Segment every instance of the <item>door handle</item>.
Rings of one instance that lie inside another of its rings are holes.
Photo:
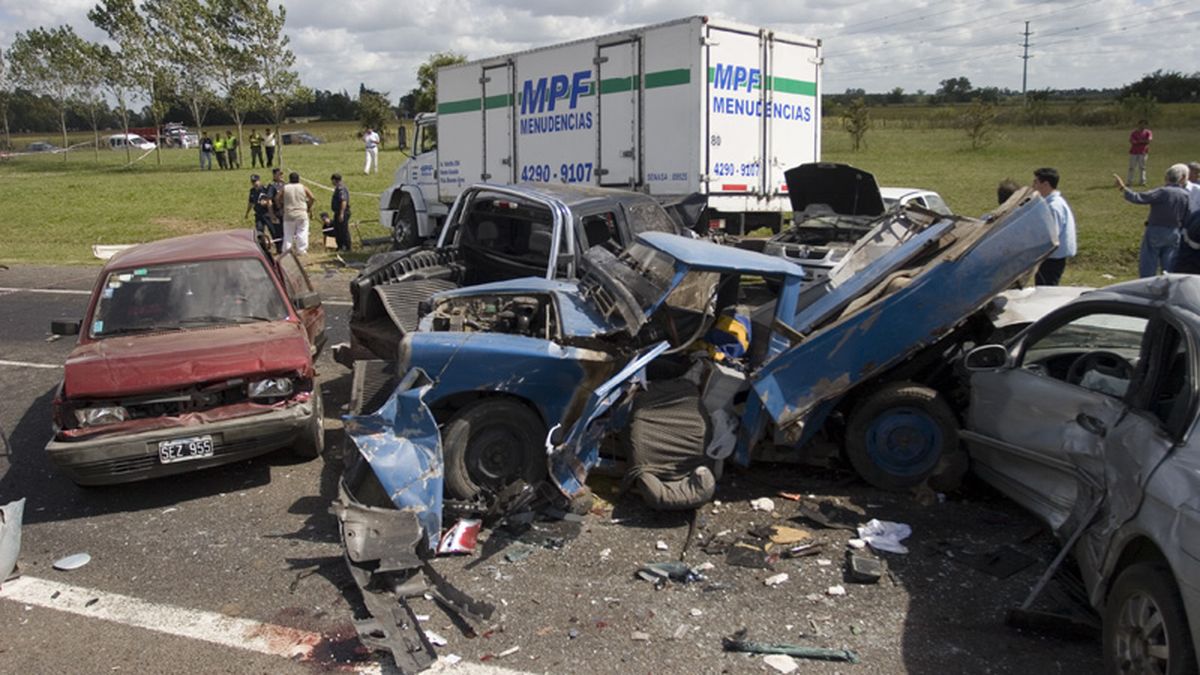
[[[1107,428],[1105,424],[1098,418],[1083,413],[1079,413],[1076,418],[1076,422],[1085,430],[1102,438],[1106,436]]]

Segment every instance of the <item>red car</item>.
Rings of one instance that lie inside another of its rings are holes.
[[[54,322],[52,333],[80,335],[66,361],[63,380],[53,402],[54,436],[45,449],[53,463],[79,485],[129,482],[233,462],[288,446],[301,457],[317,457],[323,449],[322,403],[313,361],[324,340],[324,308],[299,262],[291,253],[274,260],[250,229],[185,236],[132,247],[112,257],[99,275],[83,322]]]

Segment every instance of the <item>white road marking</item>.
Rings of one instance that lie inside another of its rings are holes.
[[[30,362],[6,360],[0,359],[0,366],[5,366],[24,367],[46,369],[61,369],[63,365],[47,364]]]
[[[8,293],[21,292],[41,293],[50,294],[85,295],[91,295],[91,290],[61,289],[35,288],[0,287],[0,292]]]
[[[0,586],[0,599],[46,608],[166,634],[288,659],[308,660],[324,638],[321,634],[207,611],[157,604],[128,596],[27,576],[23,576]],[[488,665],[460,662],[453,665],[440,660],[428,672],[450,672],[468,675],[517,675],[521,672]],[[355,669],[361,673],[397,673],[396,668],[390,663],[361,664]]]

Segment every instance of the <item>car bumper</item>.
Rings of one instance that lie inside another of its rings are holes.
[[[123,483],[176,474],[238,461],[292,445],[307,429],[313,414],[312,402],[304,402],[286,408],[228,420],[121,435],[104,436],[75,441],[51,440],[46,447],[47,455],[56,466],[76,483],[84,485],[99,485]],[[159,442],[205,435],[212,436],[214,453],[211,457],[163,464],[159,458]]]

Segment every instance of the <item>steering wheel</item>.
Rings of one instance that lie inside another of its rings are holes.
[[[1120,355],[1110,351],[1098,350],[1085,353],[1073,361],[1068,370],[1066,378],[1067,383],[1079,385],[1086,373],[1090,371],[1095,371],[1103,375],[1128,381],[1132,379],[1134,368],[1130,362]]]

